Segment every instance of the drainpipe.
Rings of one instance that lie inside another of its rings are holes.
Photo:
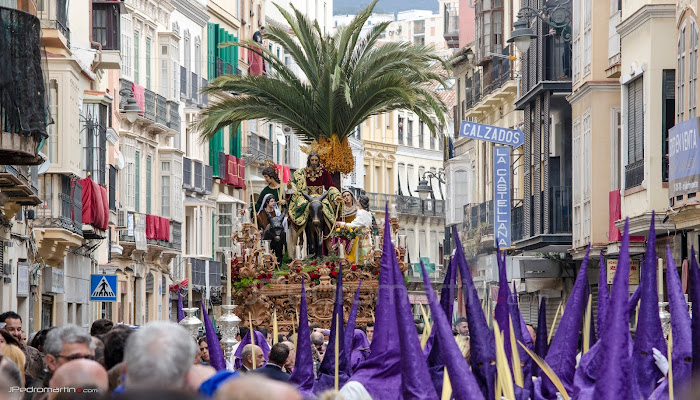
[[[92,66],[91,69],[94,74],[96,71],[102,62],[102,44],[93,40],[93,21],[92,17],[93,13],[93,7],[92,0],[88,0],[90,5],[89,8],[89,37],[91,45],[97,45],[98,49],[98,53],[99,57],[97,63]],[[95,90],[94,86],[95,82],[94,80],[90,82],[91,90]]]

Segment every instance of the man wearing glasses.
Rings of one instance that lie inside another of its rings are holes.
[[[48,334],[44,346],[46,364],[50,375],[60,366],[72,360],[83,359],[95,360],[95,346],[90,335],[82,329],[73,324],[69,324],[64,326],[53,329]]]

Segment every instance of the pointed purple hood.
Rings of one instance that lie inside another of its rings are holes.
[[[647,399],[656,387],[657,383],[663,376],[655,363],[652,353],[654,347],[666,355],[666,345],[659,315],[657,277],[657,266],[654,215],[652,211],[652,220],[649,232],[646,251],[641,270],[641,299],[638,320],[634,342],[632,359],[633,375],[636,379],[642,396]]]
[[[510,335],[509,320],[511,317],[511,306],[512,294],[509,287],[507,277],[505,261],[502,257],[500,249],[497,249],[496,257],[499,270],[499,287],[497,299],[497,303],[495,309],[495,319],[504,335],[504,349],[510,365],[512,368],[512,352],[510,342]],[[514,320],[514,325],[518,320]]]
[[[444,369],[445,363],[442,350],[440,350],[441,346],[437,346],[436,342],[438,339],[435,329],[431,330],[429,341],[424,350],[424,354],[429,344],[431,346],[428,352],[427,361],[432,381],[436,391],[438,394],[442,393],[442,388],[444,380]],[[441,290],[440,301],[440,305],[443,312],[450,321],[453,312],[454,296],[454,292],[456,277],[456,272],[455,257],[449,264],[445,276]]]
[[[637,286],[634,293],[630,297],[628,301],[628,305],[629,313],[632,314],[635,312],[638,305],[641,294],[641,286]]]
[[[452,397],[456,400],[483,400],[484,398],[478,385],[452,334],[451,324],[448,319],[443,310],[437,302],[436,296],[424,267],[422,260],[421,265],[423,275],[424,285],[430,306],[433,319],[433,329],[436,333],[436,341],[435,346],[441,354],[447,368],[452,388]]]
[[[315,379],[310,337],[308,318],[307,304],[304,278],[302,278],[302,287],[299,311],[299,324],[298,328],[295,364],[295,367],[290,377],[288,382],[296,387],[302,396],[306,397],[314,397],[314,387]]]
[[[597,333],[600,338],[603,331],[605,318],[609,301],[609,294],[607,280],[607,269],[603,255],[601,250],[599,264],[598,296],[597,311]]]
[[[398,389],[401,385],[401,350],[395,343],[398,326],[394,295],[394,279],[392,259],[395,259],[395,251],[391,241],[391,237],[388,205],[385,212],[384,237],[378,288],[375,306],[375,318],[374,335],[370,348],[370,355],[368,359],[360,363],[350,380],[360,382],[374,399],[399,400],[401,395]],[[413,335],[415,335],[415,328],[413,322],[409,325],[413,328]]]
[[[667,281],[669,305],[669,310],[671,314],[671,324],[673,335],[673,340],[672,361],[674,385],[680,387],[687,383],[691,376],[692,366],[692,338],[691,321],[689,316],[687,303],[683,294],[681,282],[669,247],[667,245]]]
[[[613,283],[605,324],[605,333],[599,341],[601,356],[598,373],[600,379],[597,379],[593,397],[600,400],[632,400],[632,393],[629,372],[632,366],[632,361],[628,350],[630,341],[628,300],[629,280],[629,220],[626,220],[616,272]]]
[[[546,297],[542,296],[538,316],[538,323],[534,347],[535,354],[537,354],[540,358],[545,359],[549,347],[548,340],[547,318],[546,301]],[[532,363],[532,376],[539,376],[540,368],[536,363]]]
[[[700,304],[700,269],[697,262],[694,247],[691,247],[691,257],[689,270],[690,282],[690,292],[689,290],[691,304]],[[700,317],[697,312],[695,312],[691,322],[692,334],[692,355],[693,373],[697,373],[700,372]]]
[[[351,375],[352,371],[351,355],[353,350],[353,341],[357,315],[359,304],[360,293],[362,284],[362,280],[360,280],[358,284],[350,313],[348,317],[347,324],[345,325],[344,340],[344,345],[345,353],[347,357],[348,361],[348,371]]]
[[[204,303],[200,301],[204,323],[206,339],[209,351],[210,361],[210,365],[218,371],[226,370],[226,365],[225,358],[215,331],[215,329],[209,316]]]
[[[392,272],[394,276],[394,288],[395,309],[398,320],[398,330],[393,337],[394,341],[393,345],[401,349],[400,363],[401,367],[401,394],[403,400],[438,400],[438,396],[433,385],[429,384],[430,376],[427,363],[422,351],[419,338],[416,332],[411,305],[408,298],[408,293],[394,251],[391,251],[390,259]]]
[[[510,305],[511,320],[513,321],[513,330],[516,340],[526,345],[529,350],[533,349],[532,339],[527,328],[524,318],[519,309],[519,304],[517,290],[514,282],[513,285],[512,299]],[[516,350],[518,351],[520,360],[524,386],[521,391],[516,384],[516,397],[523,400],[528,400],[532,392],[532,359],[528,356],[526,351],[518,344]]]
[[[334,308],[328,345],[318,372],[318,378],[315,387],[315,392],[320,393],[334,387],[335,373],[335,353],[336,331],[339,335],[338,352],[339,388],[343,386],[347,381],[349,377],[348,364],[348,359],[345,350],[343,303],[342,268],[339,268],[336,284],[336,292]]]
[[[178,294],[177,313],[177,317],[178,323],[183,319],[185,318],[185,315],[183,307],[182,297],[179,289],[177,290]]]
[[[456,227],[453,227],[452,235],[455,239],[456,247],[455,259],[458,266],[464,292],[466,311],[470,332],[470,364],[474,375],[484,397],[489,400],[493,400],[495,396],[496,357],[494,337],[493,333],[489,327],[481,305],[466,259]]]
[[[589,246],[577,276],[560,323],[552,340],[545,360],[560,379],[568,393],[572,393],[579,339],[582,325],[582,320],[587,299],[584,299],[585,289],[588,284],[587,270],[589,257],[590,245]],[[548,399],[556,399],[557,390],[545,374],[541,373],[543,396]]]
[[[241,354],[243,349],[246,345],[251,344],[251,338],[250,336],[251,332],[255,332],[255,345],[261,347],[265,360],[268,360],[270,349],[265,337],[262,333],[256,330],[250,329],[249,330],[245,337],[241,341],[234,355],[235,359],[234,364],[234,369],[239,370],[242,365]]]

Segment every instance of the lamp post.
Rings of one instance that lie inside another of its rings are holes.
[[[433,194],[432,185],[427,180],[437,179],[440,184],[445,184],[445,174],[442,170],[437,173],[434,173],[430,171],[425,171],[422,176],[416,189],[414,190],[418,193],[421,200],[426,200],[429,194]],[[444,199],[441,187],[439,187],[440,193],[443,199]]]
[[[513,30],[507,42],[513,43],[521,53],[525,53],[529,48],[531,43],[531,39],[537,38],[537,34],[533,32],[529,25],[531,19],[538,18],[545,23],[552,29],[562,29],[561,37],[567,42],[571,40],[571,33],[563,29],[570,25],[572,15],[570,7],[572,0],[550,0],[545,2],[544,6],[538,9],[526,6],[521,8],[517,14],[518,20],[513,23]]]

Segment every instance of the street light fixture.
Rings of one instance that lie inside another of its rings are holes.
[[[436,173],[429,171],[425,171],[423,174],[415,191],[418,193],[421,200],[426,200],[429,194],[433,193],[432,186],[428,181],[429,178],[432,181],[433,178],[437,179],[440,184],[445,184],[445,176],[444,171],[440,171]],[[440,187],[440,192],[442,196],[442,190]]]
[[[561,35],[564,41],[571,41],[571,33],[566,31],[566,27],[570,26],[572,16],[570,6],[572,0],[548,0],[543,7],[537,9],[530,7],[522,7],[517,14],[518,19],[513,25],[514,28],[507,42],[514,43],[516,47],[521,53],[525,53],[529,48],[532,39],[538,37],[528,26],[531,19],[538,18],[555,30],[561,29]]]
[[[133,95],[132,90],[124,89],[119,91],[119,95],[126,98],[126,103],[122,110],[121,110],[125,115],[128,121],[133,124],[136,120],[141,110],[136,100]]]

